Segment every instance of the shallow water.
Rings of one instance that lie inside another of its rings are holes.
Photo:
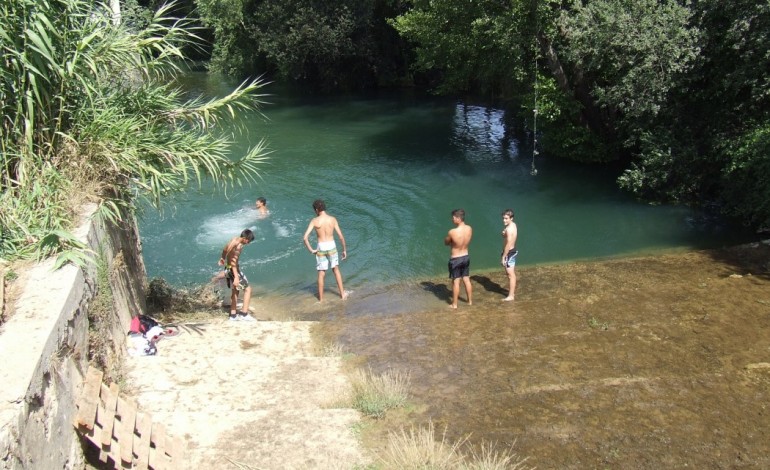
[[[521,268],[516,302],[503,302],[505,279],[502,270],[472,275],[474,298],[472,307],[461,301],[458,310],[448,310],[449,283],[442,279],[393,286],[392,292],[330,303],[315,328],[319,335],[353,356],[346,360],[364,362],[376,375],[390,369],[411,376],[409,409],[391,411],[382,426],[372,423],[369,439],[375,449],[387,442],[386,432],[434,422],[438,437],[445,431],[449,443],[468,437],[470,445],[493,444],[498,451],[512,451],[529,458],[529,467],[571,469],[598,468],[770,468],[767,401],[770,397],[770,246],[719,252],[695,252]]]
[[[316,197],[326,199],[329,213],[338,217],[348,244],[349,259],[341,265],[347,289],[356,292],[397,282],[445,275],[448,252],[442,241],[451,224],[450,210],[463,207],[475,236],[470,248],[473,271],[497,268],[501,246],[501,210],[513,208],[519,228],[519,266],[586,258],[603,257],[656,249],[719,246],[745,237],[744,233],[684,207],[652,206],[637,202],[616,188],[614,171],[539,157],[534,162],[539,174],[532,176],[532,151],[507,131],[510,118],[500,109],[407,92],[327,98],[300,97],[268,86],[264,92],[275,93],[261,115],[240,116],[249,132],[239,136],[238,152],[265,136],[273,152],[256,186],[226,190],[208,185],[201,191],[193,190],[177,198],[162,216],[148,209],[139,221],[148,276],[161,276],[177,286],[206,283],[215,272],[222,245],[245,228],[253,229],[257,240],[243,251],[242,265],[258,295],[291,295],[297,292],[315,293],[315,262],[300,240],[313,214],[311,204]],[[221,95],[235,85],[213,75],[190,73],[182,83],[194,94]],[[272,215],[260,220],[252,206],[258,196],[266,197]],[[333,281],[326,288],[336,291]]]

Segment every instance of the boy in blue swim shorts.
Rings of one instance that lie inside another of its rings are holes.
[[[518,253],[516,248],[517,234],[517,227],[514,221],[514,213],[512,209],[507,209],[502,212],[502,219],[504,227],[502,231],[503,245],[503,249],[501,255],[501,262],[506,272],[509,282],[509,291],[508,296],[502,301],[513,301],[515,292],[516,282],[515,266]]]

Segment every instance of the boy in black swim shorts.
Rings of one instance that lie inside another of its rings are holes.
[[[448,264],[449,276],[452,280],[452,287],[453,295],[450,307],[456,309],[458,303],[461,279],[465,288],[468,304],[472,304],[472,288],[469,276],[469,268],[470,262],[468,249],[472,236],[472,227],[464,223],[465,213],[463,209],[457,209],[452,212],[452,219],[455,227],[449,231],[444,240],[445,245],[450,246],[450,259]]]

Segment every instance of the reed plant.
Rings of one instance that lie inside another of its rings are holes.
[[[222,187],[256,181],[260,166],[268,152],[262,139],[241,157],[231,159],[232,131],[224,132],[224,121],[233,122],[238,113],[257,111],[261,103],[261,79],[248,80],[226,96],[213,99],[187,98],[173,84],[175,76],[181,72],[185,49],[201,43],[187,19],[174,16],[174,3],[162,6],[141,30],[120,23],[114,12],[106,5],[86,0],[17,0],[0,3],[0,116],[0,203],[4,209],[0,214],[0,259],[41,258],[65,251],[83,252],[68,231],[76,220],[76,207],[85,199],[98,203],[99,215],[116,221],[145,199],[157,207],[170,194],[210,180]],[[63,257],[59,260],[77,262],[77,256]]]
[[[390,369],[382,374],[375,374],[370,367],[363,371],[357,370],[351,381],[353,407],[369,417],[381,418],[388,410],[404,406],[407,401],[410,384],[410,374]]]

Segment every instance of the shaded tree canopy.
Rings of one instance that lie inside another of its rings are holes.
[[[764,149],[770,96],[770,4],[763,0],[739,0],[727,3],[717,0],[347,0],[324,2],[317,0],[196,0],[204,23],[214,30],[215,42],[211,68],[239,76],[272,73],[278,80],[292,81],[325,91],[409,83],[446,94],[467,93],[505,99],[519,110],[522,120],[532,120],[533,93],[537,92],[542,149],[549,155],[585,162],[619,161],[627,169],[618,180],[620,186],[647,200],[711,204],[757,225],[770,225],[763,182],[770,180]]]
[[[197,0],[203,22],[213,30],[216,38],[211,66],[214,70],[237,76],[243,76],[266,72],[281,80],[297,83],[316,90],[341,90],[374,87],[398,82],[407,72],[401,39],[396,32],[386,24],[385,19],[397,13],[399,2],[386,0],[341,0],[334,2],[310,0]]]

